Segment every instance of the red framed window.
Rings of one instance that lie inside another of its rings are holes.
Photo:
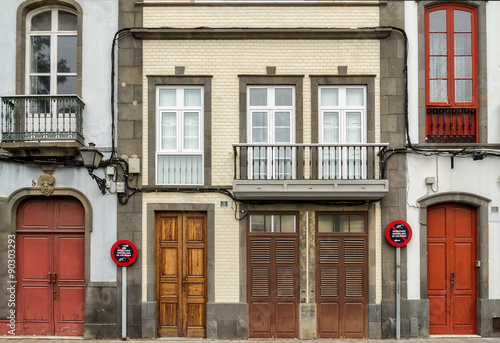
[[[426,126],[427,143],[477,143],[477,110],[478,106],[477,57],[477,17],[476,8],[455,4],[428,7],[425,12],[426,88],[426,107],[427,111]]]

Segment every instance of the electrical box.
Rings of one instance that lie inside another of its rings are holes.
[[[125,193],[125,183],[123,182],[117,182],[116,185],[116,192],[119,193]]]
[[[128,161],[129,165],[129,174],[139,174],[140,172],[140,162],[139,158],[135,157],[131,157]]]
[[[114,176],[115,174],[115,168],[111,166],[108,166],[106,169],[106,174],[109,176]]]

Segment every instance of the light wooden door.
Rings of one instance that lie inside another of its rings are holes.
[[[157,272],[157,310],[158,316],[157,333],[159,337],[205,337],[206,333],[207,264],[206,259],[206,214],[195,212],[158,212],[156,216],[156,250]]]
[[[477,280],[475,263],[477,254],[476,227],[476,210],[472,207],[455,204],[439,204],[428,209],[427,220],[428,224],[427,231],[427,291],[430,307],[430,334],[476,334],[476,284]]]

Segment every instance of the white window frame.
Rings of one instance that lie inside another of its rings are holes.
[[[247,141],[253,144],[253,128],[252,124],[253,114],[257,112],[263,112],[267,113],[267,131],[268,133],[267,142],[257,142],[256,144],[260,143],[264,144],[280,144],[281,142],[276,143],[275,130],[275,112],[286,111],[290,112],[290,142],[282,144],[293,144],[296,140],[295,133],[296,109],[295,86],[283,85],[253,85],[247,87]],[[267,89],[267,105],[263,106],[251,106],[250,101],[250,89]],[[276,89],[290,89],[292,94],[292,106],[279,106],[275,105],[275,93]],[[276,179],[280,171],[276,169],[276,163],[267,163],[266,177],[262,179]],[[296,169],[295,165],[296,157],[296,148],[290,149],[291,159],[291,169],[290,176],[286,179],[296,179]],[[253,166],[253,150],[251,147],[248,152],[248,157],[249,161],[248,168],[248,175],[249,179],[254,179]],[[272,149],[267,149],[266,157],[267,161],[273,160],[273,155],[277,156],[280,152],[277,147]]]
[[[69,9],[56,6],[48,6],[28,13],[26,20],[26,59],[25,88],[26,94],[31,94],[31,76],[50,76],[50,89],[48,94],[52,95],[57,94],[57,76],[68,76],[77,78],[77,71],[69,73],[57,72],[57,60],[58,36],[76,36],[78,40],[78,30],[72,31],[60,31],[58,25],[59,12],[67,12],[78,16],[76,12]],[[50,36],[50,73],[39,73],[31,72],[31,36]],[[35,31],[31,30],[32,22],[33,17],[41,13],[51,11],[51,31]],[[78,45],[75,52],[76,54],[75,58],[78,58]]]
[[[326,144],[330,143],[335,144],[349,144],[354,142],[347,142],[347,129],[346,125],[347,119],[347,112],[361,112],[361,139],[359,143],[366,143],[367,139],[367,87],[364,85],[326,85],[318,87],[318,110],[319,118],[318,122],[319,144]],[[339,132],[338,143],[329,142],[325,143],[324,132],[324,112],[338,112],[339,116],[339,121],[338,126]],[[358,89],[363,88],[363,106],[347,106],[347,99],[346,95],[347,89]],[[338,89],[338,106],[322,106],[322,89]],[[367,174],[366,163],[365,163],[367,156],[366,148],[360,148],[361,152],[360,160],[362,164],[360,171],[359,179],[365,179]],[[349,179],[347,163],[339,163],[336,167],[337,169],[335,173],[343,179]],[[320,180],[325,176],[323,168],[323,150],[326,148],[318,148],[319,169],[318,167],[319,175],[318,176]],[[347,161],[349,153],[347,149],[342,149],[340,158],[344,161]]]
[[[204,86],[158,86],[156,89],[156,143],[155,164],[156,184],[161,185],[204,185],[204,131]],[[177,156],[200,156],[201,160],[201,181],[198,183],[159,183],[158,162],[159,156]],[[190,149],[184,148],[184,112],[198,112],[198,148],[194,149]],[[176,147],[172,149],[162,148],[162,112],[172,112],[176,113]],[[200,106],[184,106],[184,90],[196,89],[200,91]],[[176,106],[160,106],[160,90],[167,90],[165,89],[176,90]]]

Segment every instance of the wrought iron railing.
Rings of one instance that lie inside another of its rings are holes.
[[[477,121],[476,112],[476,108],[427,108],[427,119],[426,117],[427,134],[426,139],[427,143],[477,143],[477,129],[476,125]]]
[[[83,122],[83,113],[84,103],[77,95],[22,95],[20,96],[2,96],[0,106],[2,142],[43,141],[77,141],[84,144],[84,139],[82,130]]]
[[[305,179],[309,180],[364,179],[380,179],[381,175],[379,153],[388,146],[388,143],[330,144],[256,144],[234,143],[233,147],[234,153],[234,180],[298,180]]]

